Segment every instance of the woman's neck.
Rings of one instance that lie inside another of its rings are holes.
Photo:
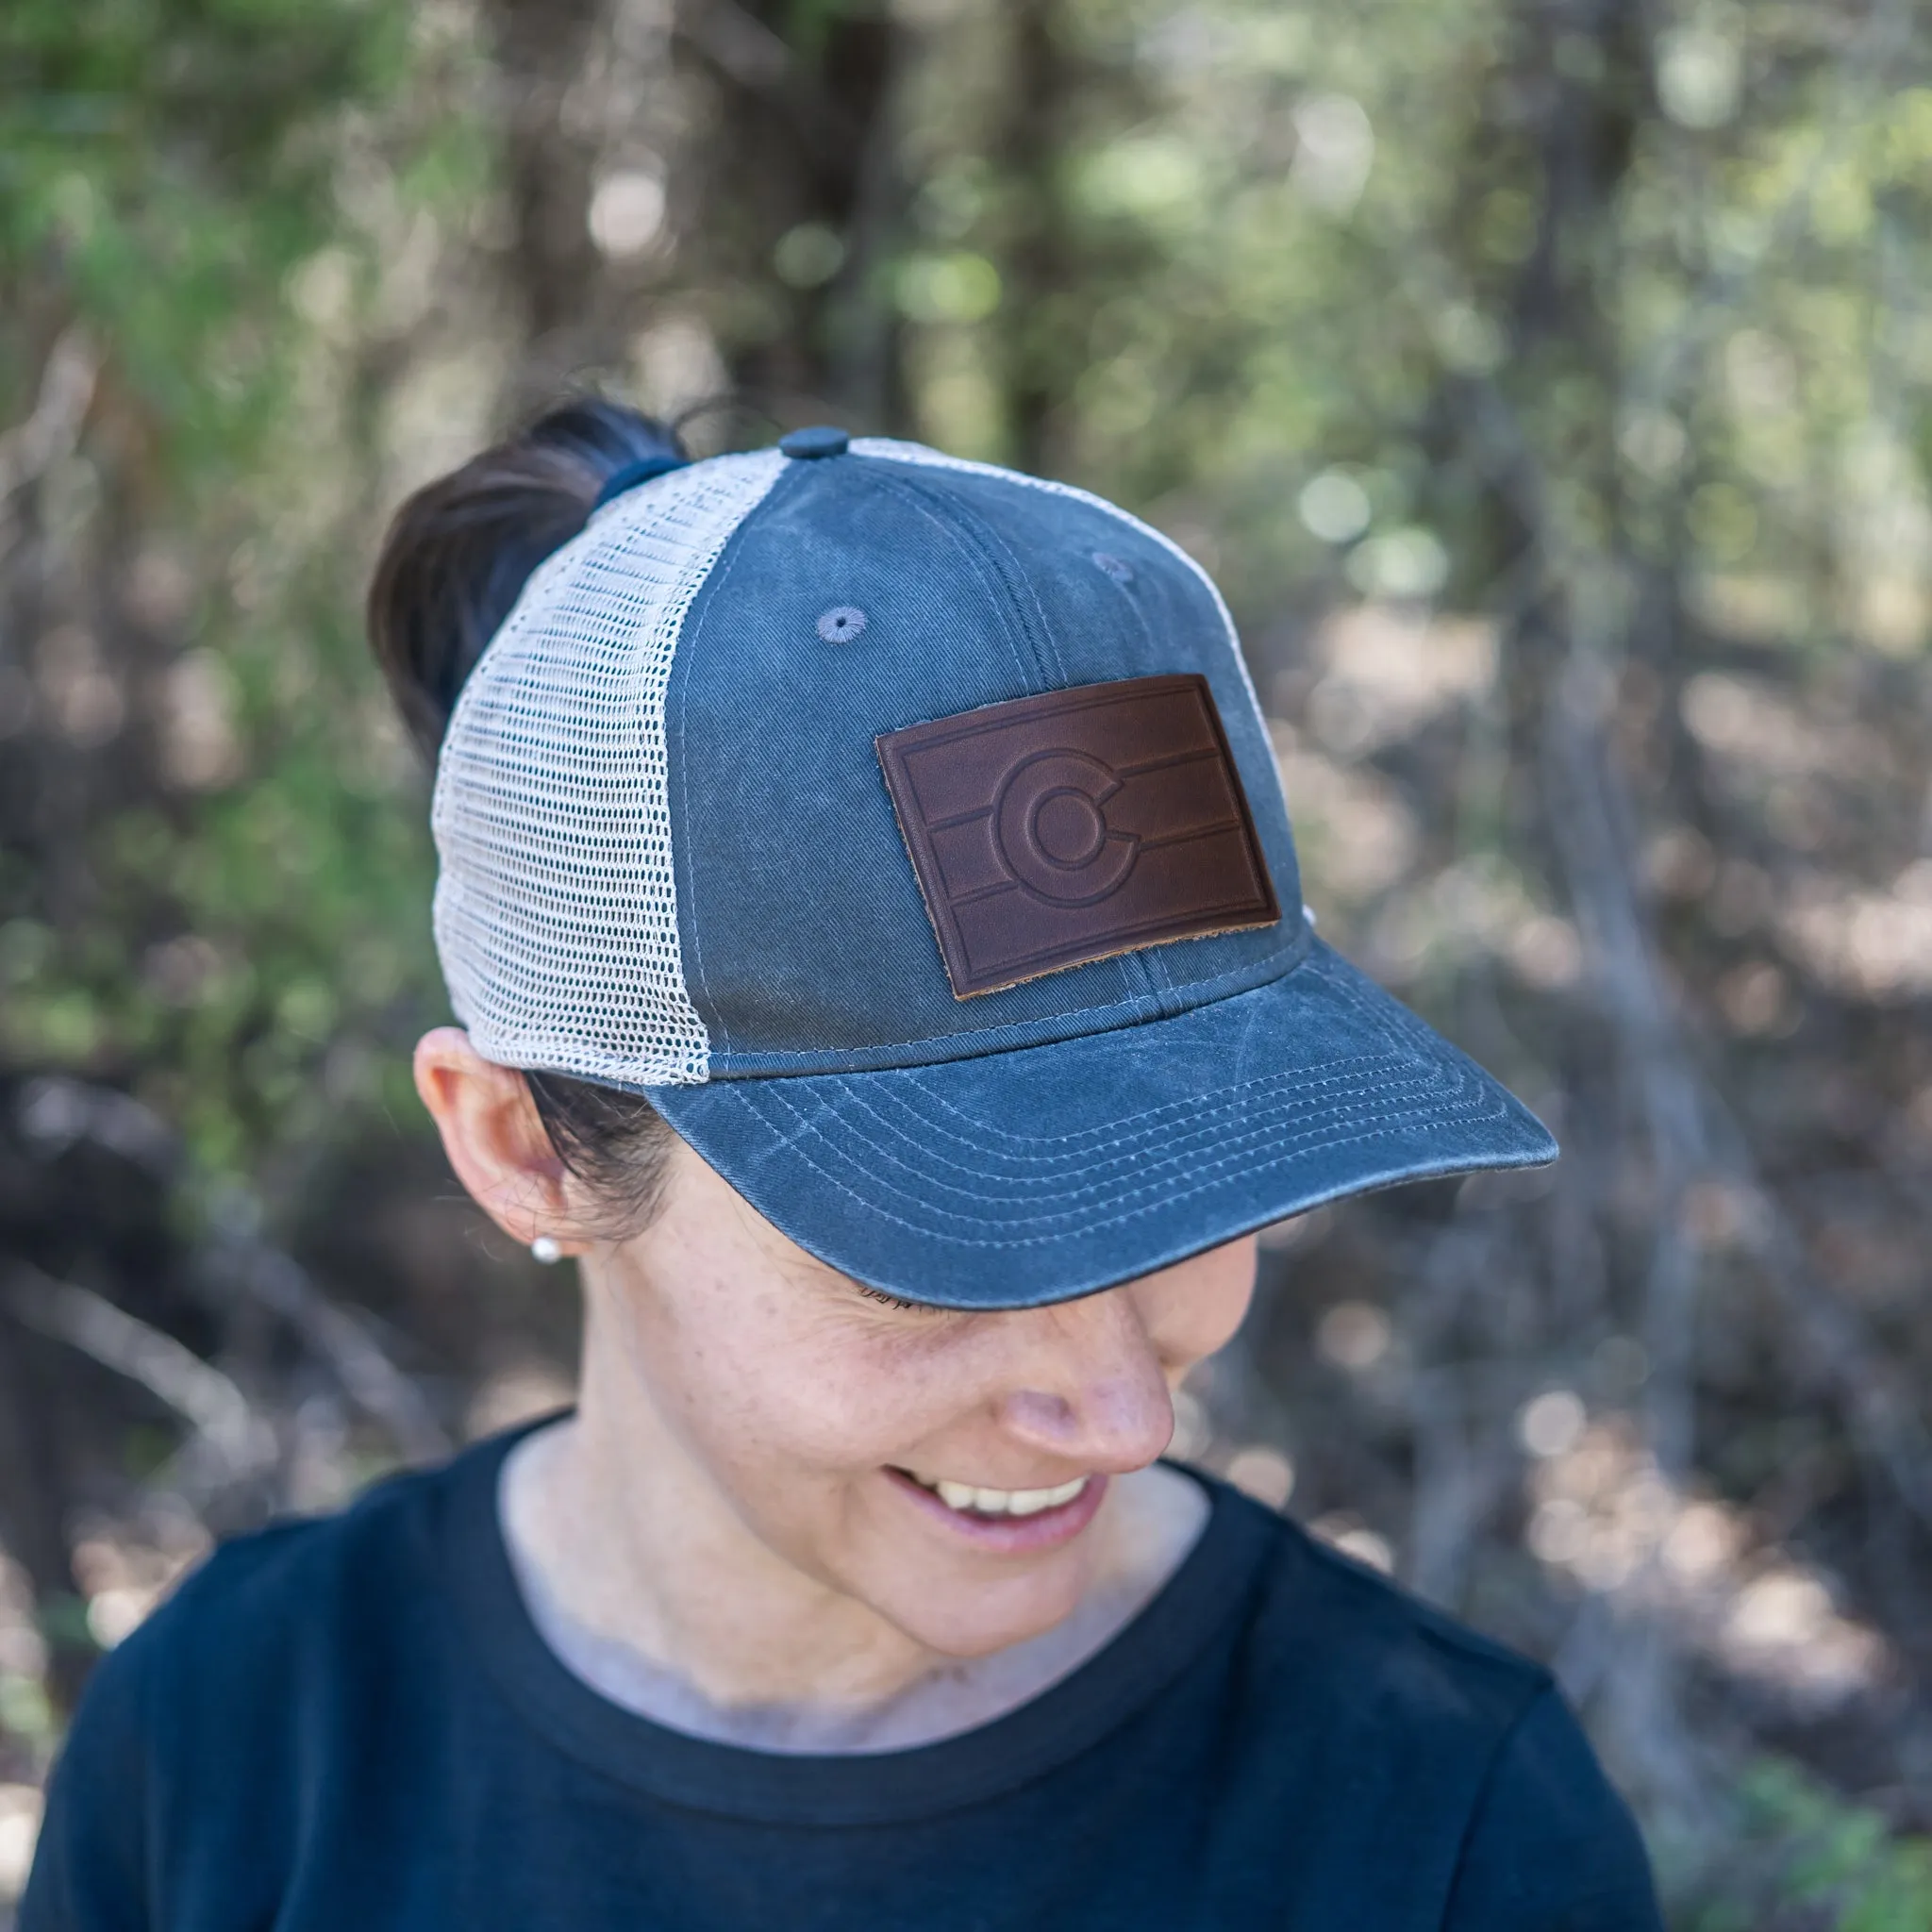
[[[576,1414],[532,1435],[507,1458],[499,1504],[504,1534],[535,1623],[566,1664],[612,1700],[679,1729],[760,1749],[808,1751],[901,1748],[976,1726],[1030,1699],[1103,1647],[1158,1591],[1196,1541],[1208,1511],[1204,1491],[1184,1475],[1158,1467],[1117,1480],[1089,1533],[1098,1541],[1091,1583],[1072,1614],[1042,1636],[965,1662],[922,1646],[865,1604],[788,1562],[750,1530],[631,1382],[592,1341]]]

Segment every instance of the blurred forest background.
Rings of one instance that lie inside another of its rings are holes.
[[[1220,575],[1245,631],[1324,932],[1515,1085],[1560,1133],[1567,1158],[1551,1174],[1411,1190],[1273,1229],[1251,1329],[1185,1404],[1182,1447],[1557,1671],[1647,1825],[1678,1927],[1922,1932],[1932,1924],[1932,3],[1908,0],[7,0],[0,22],[0,1926],[31,1855],[41,1779],[89,1666],[216,1537],[308,1508],[568,1394],[573,1289],[495,1241],[455,1191],[408,1083],[408,1048],[445,1010],[428,943],[425,788],[365,658],[358,600],[381,522],[401,495],[563,388],[595,385],[678,413],[707,451],[828,419],[1077,480],[1142,510]]]

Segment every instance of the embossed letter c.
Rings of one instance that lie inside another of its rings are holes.
[[[1002,782],[994,806],[993,829],[999,850],[1012,877],[1037,896],[1061,906],[1087,906],[1108,897],[1123,885],[1137,862],[1140,839],[1109,828],[1101,808],[1123,783],[1108,764],[1083,752],[1058,750],[1039,753],[1018,764]]]

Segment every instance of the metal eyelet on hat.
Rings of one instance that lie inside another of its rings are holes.
[[[1114,581],[1124,585],[1133,581],[1135,574],[1131,566],[1121,558],[1109,553],[1098,551],[1091,554],[1091,561],[1106,575]]]
[[[827,642],[843,643],[854,640],[865,629],[868,621],[865,613],[855,607],[836,607],[827,610],[817,620],[816,628],[820,637]]]

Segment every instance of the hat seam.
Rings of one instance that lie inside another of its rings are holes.
[[[1188,571],[1206,591],[1219,617],[1237,673],[1258,717],[1263,714],[1228,604],[1209,573],[1175,539],[1107,499],[1069,484],[948,455],[920,443],[887,438],[862,438],[854,441],[853,454],[918,468],[950,470],[998,479],[1085,504],[1142,535]],[[1276,791],[1286,814],[1285,790],[1276,772]]]
[[[862,471],[870,486],[906,504],[937,528],[960,554],[973,561],[975,575],[984,581],[989,573],[997,588],[1007,592],[1009,604],[1016,602],[1003,574],[986,555],[982,547],[970,540],[970,534],[941,514],[935,497],[888,475]],[[1022,622],[1017,640],[1008,625],[1002,625],[1003,638],[1021,683],[1029,688],[1058,668],[1045,665]],[[1010,618],[1019,613],[1009,609],[1006,614]]]
[[[936,489],[928,477],[967,474],[928,465],[927,475],[919,475],[912,465],[900,466],[915,472],[893,487],[902,494],[916,494],[940,504],[956,519],[962,535],[977,546],[1021,615],[1023,631],[1035,642],[1041,675],[1064,688],[1070,675],[1053,628],[1033,584],[1002,534],[969,501]],[[1136,982],[1159,1017],[1174,1009],[1174,988],[1163,961],[1160,943],[1124,946],[1111,955],[1124,982]],[[1256,855],[1266,874],[1268,858],[1256,836]],[[1143,636],[1149,635],[1143,612],[1132,606]],[[1238,788],[1240,784],[1239,763],[1228,754]]]
[[[916,503],[926,517],[949,530],[956,542],[988,568],[1021,619],[1020,629],[1031,648],[1035,663],[1022,674],[1031,682],[1054,678],[1063,684],[1069,675],[1036,596],[1032,598],[1032,616],[1038,622],[1029,623],[1021,601],[1021,586],[1025,580],[1010,550],[970,506],[948,498],[916,478],[874,475],[871,480],[880,488],[906,501]]]
[[[1017,1188],[1044,1188],[1084,1173],[1096,1174],[1132,1161],[1142,1174],[1147,1171],[1146,1154],[1153,1147],[1193,1148],[1241,1118],[1275,1120],[1291,1113],[1314,1124],[1359,1105],[1377,1103],[1403,1093],[1419,1098],[1449,1091],[1454,1084],[1418,1071],[1409,1077],[1385,1080],[1331,1094],[1316,1106],[1308,1106],[1298,1093],[1257,1094],[1241,1103],[1203,1109],[1198,1128],[1183,1128],[1169,1138],[1153,1131],[1122,1138],[1076,1167],[1072,1160],[1056,1160],[1028,1172],[1006,1172],[983,1167],[928,1143],[900,1128],[872,1109],[866,1109],[886,1138],[869,1141],[882,1151],[899,1145],[921,1148],[950,1169]],[[845,1123],[858,1134],[861,1123],[849,1111],[827,1109],[820,1118]],[[993,1151],[965,1144],[962,1151],[1000,1158]],[[1156,1167],[1171,1164],[1174,1158],[1163,1152],[1153,1161]]]
[[[989,1181],[1009,1181],[1015,1189],[1037,1187],[1041,1191],[994,1193],[950,1182],[902,1158],[895,1149],[921,1145],[913,1137],[899,1134],[891,1143],[861,1132],[848,1114],[832,1115],[851,1129],[851,1140],[868,1149],[870,1157],[891,1163],[929,1188],[940,1188],[972,1202],[1004,1201],[1015,1206],[1037,1206],[1055,1199],[1074,1200],[1102,1193],[1111,1183],[1098,1175],[1084,1186],[1053,1186],[1066,1179],[1066,1174],[1007,1177],[956,1159],[933,1149],[932,1161],[955,1174],[966,1174]],[[1116,1171],[1131,1159],[1135,1180],[1189,1164],[1204,1139],[1209,1147],[1240,1146],[1295,1110],[1288,1100],[1250,1112],[1246,1130],[1233,1141],[1204,1134],[1190,1136],[1154,1162],[1138,1159],[1134,1147],[1124,1147],[1095,1166]],[[1332,1102],[1325,1110],[1331,1120],[1351,1101],[1385,1101],[1385,1113],[1404,1089],[1426,1088],[1433,1084],[1420,1077],[1411,1081],[1386,1081]],[[1319,1130],[1311,1124],[1302,1135],[1283,1138],[1283,1145],[1314,1139]],[[831,1137],[808,1121],[805,1124],[831,1145]],[[1358,1108],[1351,1117],[1361,1118]]]
[[[1278,1124],[1293,1109],[1286,1103],[1252,1114],[1245,1131],[1217,1144],[1232,1151],[1271,1134],[1282,1147],[1320,1147],[1326,1144],[1321,1127],[1309,1127],[1297,1134],[1279,1134]],[[854,1133],[853,1141],[875,1155],[891,1158],[921,1181],[942,1186],[971,1201],[1024,1207],[1031,1205],[1023,1195],[955,1186],[922,1173],[864,1136]],[[1407,1100],[1396,1100],[1396,1083],[1385,1083],[1377,1092],[1366,1091],[1357,1098],[1378,1109],[1377,1118],[1393,1117],[1398,1107],[1412,1119],[1451,1118],[1467,1106],[1419,1107]],[[819,1120],[805,1115],[781,1094],[771,1097],[791,1115],[800,1132],[814,1135],[845,1158],[853,1158]],[[1137,1184],[1150,1174],[1189,1164],[1186,1155],[1138,1165],[1131,1179]],[[1106,1193],[1108,1184],[1097,1179],[1083,1187],[1060,1191],[1059,1198],[1072,1200]],[[939,1155],[937,1163],[961,1174],[975,1172]],[[912,1147],[918,1143],[907,1140],[900,1144]],[[1059,1214],[1075,1211],[1070,1208],[1055,1211]]]
[[[1187,1101],[1171,1102],[1126,1116],[1118,1122],[1063,1136],[1037,1137],[1032,1143],[1043,1147],[1103,1137],[1108,1144],[1140,1143],[1161,1132],[1177,1114],[1191,1120],[1208,1120],[1241,1106],[1241,1096],[1293,1080],[1298,1093],[1320,1105],[1337,1104],[1397,1084],[1392,1080],[1375,1082],[1364,1089],[1351,1083],[1351,1075],[1340,1073],[1303,1083],[1292,1071],[1259,1076]],[[968,1132],[955,1132],[928,1119],[920,1124],[963,1145],[990,1154],[995,1151]],[[924,1096],[970,1127],[982,1124],[941,1097],[922,1088]],[[1369,1069],[1396,1065],[1386,1055],[1358,1055],[1341,1065]],[[1023,1140],[987,1122],[985,1131],[1011,1143]],[[1436,1064],[1411,1059],[1400,1063],[1425,1076]],[[1083,1158],[1079,1149],[1069,1149],[1067,1154],[1039,1157],[1043,1159]],[[1024,1161],[1029,1157],[1017,1153],[1004,1158]]]
[[[732,532],[724,551],[697,591],[704,599],[694,629],[689,626],[690,608],[674,650],[670,676],[678,683],[678,718],[679,810],[686,836],[678,840],[674,826],[671,845],[675,875],[677,855],[683,850],[688,864],[689,828],[692,824],[690,789],[691,758],[683,754],[688,740],[687,712],[691,681],[691,655],[705,633],[714,603],[736,568],[744,545],[738,541],[753,520],[746,516]],[[722,1005],[711,995],[705,962],[703,939],[696,914],[694,878],[690,930],[698,980],[708,1010],[718,1019],[716,1041],[707,1056],[707,1075],[717,1051],[730,1052],[730,1029]],[[798,466],[788,463],[760,502],[765,504],[789,481]],[[677,658],[685,657],[684,676],[677,677]],[[680,946],[684,935],[680,919]]]
[[[1232,1164],[1232,1156],[1195,1171],[1208,1176],[1191,1188],[1141,1201],[1138,1206],[1098,1220],[1085,1222],[1069,1232],[1006,1237],[960,1237],[917,1224],[856,1191],[798,1146],[797,1154],[827,1182],[868,1212],[929,1241],[944,1242],[956,1248],[1010,1248],[1036,1247],[1087,1239],[1153,1212],[1170,1208],[1225,1183],[1229,1176],[1224,1171]],[[1326,1152],[1379,1138],[1380,1129],[1319,1141],[1301,1153]],[[1458,1118],[1482,1117],[1482,1109],[1471,1108],[1457,1112],[1432,1109],[1417,1117],[1437,1122]],[[1331,1191],[1327,1196],[1362,1191],[1358,1185]],[[1269,1162],[1243,1169],[1246,1174],[1260,1174]],[[1500,1108],[1489,1109],[1491,1116],[1502,1114]]]
[[[802,1068],[789,1071],[717,1075],[712,1078],[754,1082],[792,1078],[806,1079],[918,1072],[969,1058],[987,1058],[1001,1051],[1023,1052],[1181,1017],[1287,979],[1309,965],[1316,956],[1313,931],[1304,923],[1291,945],[1295,954],[1285,966],[1245,984],[1237,984],[1274,960],[1253,961],[1172,990],[1179,993],[1227,987],[1174,1012],[1162,1012],[1158,998],[1150,992],[1041,1017],[1044,1024],[1123,1011],[1126,1015],[1112,1024],[948,1057],[943,1061],[920,1061],[908,1065],[862,1068]],[[1029,1025],[1030,1021],[1004,1021],[963,1031],[950,1031],[910,1040],[866,1043],[848,1052],[887,1053],[967,1041]],[[1190,938],[1164,942],[1171,947],[1196,942]],[[1078,971],[1077,966],[1056,971]]]
[[[1369,1026],[1392,1037],[1389,1050],[1352,1055],[1328,1063],[1335,1070],[1387,1062],[1390,1051],[1425,1045],[1433,1051],[1411,1055],[1410,1064],[1428,1066],[1441,1064],[1442,1042],[1416,1023],[1401,1029],[1391,1024],[1387,1014],[1365,1000],[1341,977],[1323,971],[1325,961],[1312,951],[1300,964],[1315,973],[1341,998],[1365,1016]],[[935,1071],[931,1066],[903,1070],[904,1083],[963,1123],[1011,1141],[1043,1145],[1104,1136],[1112,1137],[1119,1128],[1179,1112],[1200,1110],[1200,1102],[1192,1097],[1168,1102],[1120,1120],[1063,1136],[1021,1137],[988,1124],[981,1124],[935,1091],[919,1076]],[[1218,1105],[1236,1095],[1281,1079],[1298,1077],[1292,1074],[1267,1074],[1234,1087],[1214,1089],[1213,1102]],[[1333,1071],[1303,1084],[1318,1088],[1334,1086],[1348,1076],[1341,1071]],[[973,1136],[962,1134],[956,1137],[972,1143]],[[1188,1009],[1191,1011],[1206,1010],[1204,1007]],[[1451,1044],[1449,1051],[1460,1053]],[[1248,991],[1259,991],[1260,986]]]

